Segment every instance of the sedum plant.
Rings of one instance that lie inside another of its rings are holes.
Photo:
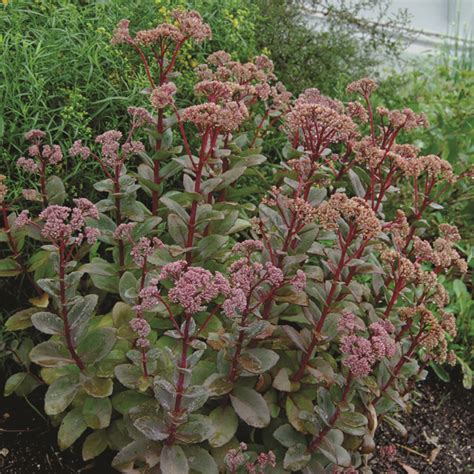
[[[39,179],[22,196],[31,201],[26,211],[1,179],[0,196],[4,219],[2,238],[13,254],[0,262],[1,276],[29,275],[37,295],[5,324],[11,332],[33,327],[45,335],[35,347],[26,346],[15,351],[25,370],[9,378],[4,391],[21,395],[46,384],[45,410],[59,426],[58,445],[64,450],[81,438],[83,459],[92,459],[108,448],[117,451],[112,467],[123,472],[203,473],[224,472],[369,472],[376,428],[382,420],[404,431],[395,412],[407,406],[415,382],[425,376],[425,367],[431,360],[454,362],[446,345],[456,332],[455,316],[445,311],[448,296],[438,277],[467,266],[454,248],[460,237],[455,227],[445,224],[435,231],[429,224],[429,212],[457,180],[448,162],[403,142],[404,132],[427,125],[423,114],[372,107],[371,95],[378,86],[367,78],[347,86],[360,100],[344,104],[310,88],[294,100],[274,75],[271,61],[263,55],[248,63],[239,63],[220,50],[196,69],[196,103],[182,105],[174,82],[176,60],[184,43],[206,41],[212,34],[197,12],[174,11],[174,21],[131,35],[127,20],[119,22],[112,43],[140,56],[150,84],[148,108],[130,107],[130,129],[125,133],[110,129],[88,144],[78,140],[69,151],[70,158],[97,160],[103,173],[94,188],[105,197],[96,203],[68,196],[55,176],[54,194],[46,185],[62,155],[60,147],[45,145],[45,133],[35,130],[28,134],[30,158],[21,158],[18,164]],[[259,180],[266,196],[259,203],[246,186],[247,177],[261,177],[262,146],[270,129],[288,139],[273,177]],[[413,186],[412,203],[400,202],[397,185],[403,181]]]

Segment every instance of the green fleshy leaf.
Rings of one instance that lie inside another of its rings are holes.
[[[213,447],[219,447],[224,445],[230,441],[236,433],[238,426],[238,418],[235,412],[231,406],[219,406],[208,415],[212,422],[214,430],[214,434],[209,439],[209,444]]]
[[[160,467],[162,472],[168,474],[185,474],[189,473],[189,466],[187,458],[182,448],[178,445],[171,445],[173,446],[164,445],[161,452],[160,457]]]
[[[270,422],[270,414],[268,406],[264,398],[256,391],[250,388],[241,386],[243,387],[236,387],[230,396],[233,408],[239,417],[249,425],[253,427],[260,428],[267,426]]]
[[[107,449],[109,444],[107,434],[105,430],[98,430],[88,435],[85,440],[82,449],[82,457],[84,461],[90,460],[98,456]]]
[[[67,407],[71,404],[77,394],[78,388],[77,380],[75,380],[69,376],[62,376],[54,381],[48,388],[45,397],[45,413],[51,416],[58,415],[65,411]]]
[[[74,444],[74,443],[82,434],[87,428],[87,426],[84,420],[82,415],[81,408],[74,408],[64,417],[61,423],[58,433],[58,443],[61,450],[65,450]]]
[[[112,410],[112,405],[109,398],[100,398],[100,399],[89,396],[85,400],[82,409],[83,418],[88,427],[95,429],[101,429],[106,428],[110,425]]]

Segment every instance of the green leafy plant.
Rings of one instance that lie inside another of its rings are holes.
[[[82,446],[83,459],[92,459],[108,448],[118,451],[112,463],[117,471],[161,472],[320,472],[361,467],[374,449],[374,434],[381,419],[400,427],[394,413],[407,405],[414,382],[424,377],[428,362],[456,361],[446,348],[456,330],[454,314],[445,310],[449,299],[440,278],[448,279],[455,268],[464,273],[466,264],[454,247],[460,238],[457,228],[443,223],[435,233],[428,220],[432,209],[457,179],[449,163],[434,155],[421,156],[418,148],[402,141],[403,133],[427,124],[425,116],[409,109],[391,110],[371,105],[376,83],[365,78],[347,86],[363,100],[344,104],[310,88],[294,100],[275,76],[272,63],[265,55],[243,64],[222,50],[212,53],[197,69],[196,102],[181,105],[176,83],[178,59],[190,44],[210,39],[211,30],[198,13],[175,10],[169,22],[131,34],[128,20],[120,20],[111,43],[140,57],[149,84],[146,90],[153,112],[141,107],[129,107],[131,125],[126,134],[112,129],[97,136],[93,145],[77,139],[69,151],[71,158],[95,160],[103,175],[94,188],[105,197],[94,204],[87,197],[72,198],[50,191],[43,182],[61,162],[60,148],[48,144],[46,133],[36,129],[27,133],[29,158],[20,158],[18,164],[37,178],[23,196],[31,201],[23,211],[3,176],[0,181],[0,195],[4,224],[1,235],[12,255],[0,261],[2,277],[29,275],[38,294],[26,308],[7,319],[6,330],[17,331],[33,327],[45,336],[39,344],[23,347],[17,360],[26,368],[8,379],[5,393],[25,394],[46,383],[45,410],[59,425],[59,448],[67,449],[84,435]],[[270,129],[286,138],[274,187],[262,179],[267,194],[257,207],[248,201],[248,189],[238,184],[242,177],[255,175],[266,158],[260,152]],[[412,201],[404,210],[398,207],[398,185],[405,180],[413,185]]]

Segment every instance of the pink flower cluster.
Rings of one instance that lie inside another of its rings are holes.
[[[85,160],[89,157],[91,153],[90,149],[86,146],[83,145],[81,140],[76,140],[73,144],[73,145],[69,150],[69,155],[72,157],[80,156]]]
[[[42,145],[41,143],[46,134],[39,130],[32,130],[25,134],[25,138],[32,143],[28,149],[28,153],[31,158],[21,157],[17,160],[17,166],[18,166],[28,172],[35,174],[41,172],[42,168],[47,165],[55,165],[62,161],[63,155],[60,146],[55,144],[53,145]],[[32,158],[36,158],[41,161],[42,167],[36,162]]]
[[[135,127],[139,127],[146,124],[151,124],[155,122],[151,114],[145,109],[141,107],[128,107],[127,111],[132,118],[132,123]]]
[[[200,130],[204,130],[210,127],[214,127],[224,131],[232,131],[238,129],[243,122],[249,117],[248,109],[243,102],[230,101],[222,105],[217,104],[212,102],[191,106],[185,109],[182,114],[181,119],[186,122],[190,122],[197,126]]]
[[[103,146],[101,148],[102,157],[101,159],[103,163],[113,169],[117,166],[122,164],[127,155],[140,153],[144,151],[144,145],[139,141],[131,141],[127,140],[121,147],[120,142],[122,136],[122,132],[115,130],[110,130],[96,137],[95,141]],[[83,158],[89,156],[90,152],[87,147],[82,147],[80,141],[74,144],[70,151],[71,157],[80,154]]]
[[[310,152],[315,158],[319,157],[323,150],[331,144],[347,141],[357,136],[357,129],[356,125],[349,116],[344,113],[344,109],[341,103],[321,95],[317,89],[309,89],[299,96],[285,118],[285,129],[293,143],[296,138],[306,151]]]
[[[66,244],[73,243],[69,240],[74,237],[73,242],[78,245],[86,238],[87,242],[91,244],[95,243],[100,234],[98,229],[86,226],[86,218],[96,219],[100,216],[94,204],[84,198],[74,199],[75,207],[71,209],[70,207],[55,205],[50,205],[40,213],[39,217],[44,223],[40,234],[57,246],[62,242]],[[22,211],[15,221],[15,226],[20,227],[29,224],[28,211]]]
[[[248,457],[245,453],[248,449],[247,443],[241,442],[238,449],[231,449],[225,454],[224,463],[231,472],[237,472],[241,467],[245,467],[245,472],[251,474],[264,473],[266,468],[276,468],[276,457],[272,450],[267,453],[261,452],[254,462],[248,462]]]
[[[181,305],[187,314],[195,314],[206,309],[205,305],[213,300],[220,294],[227,294],[229,291],[229,283],[221,273],[216,272],[214,276],[211,272],[200,267],[188,267],[175,281],[174,287],[169,291],[168,295],[171,301]]]
[[[304,291],[306,287],[307,279],[306,275],[304,271],[300,269],[298,269],[295,276],[290,280],[290,284],[296,289],[299,291]]]
[[[320,222],[323,227],[330,230],[336,230],[338,227],[338,221],[342,218],[348,223],[355,225],[358,233],[362,234],[365,239],[369,240],[376,237],[381,231],[381,223],[369,205],[364,199],[357,197],[350,198],[346,195],[342,193],[334,193],[329,200],[321,204],[316,212]]]
[[[149,347],[150,342],[147,338],[151,332],[151,328],[148,322],[142,317],[136,317],[129,322],[130,326],[132,330],[136,333],[138,337],[136,341],[136,344],[138,347],[145,348]]]
[[[269,111],[285,111],[288,107],[291,96],[282,83],[273,83],[277,79],[273,73],[273,63],[269,58],[263,55],[256,57],[254,62],[241,63],[237,61],[232,61],[230,55],[223,51],[218,51],[207,57],[207,64],[202,64],[197,67],[197,73],[202,81],[194,88],[198,94],[204,95],[212,102],[228,101],[243,102],[248,108],[258,100],[265,101]]]
[[[30,173],[34,174],[38,173],[39,169],[39,167],[36,162],[32,159],[30,158],[20,157],[17,161],[16,163],[18,167]]]
[[[133,39],[129,31],[129,21],[124,19],[120,20],[113,34],[111,41],[111,45],[126,44],[149,46],[163,41],[170,40],[176,43],[181,43],[190,37],[199,43],[212,36],[210,27],[203,20],[199,13],[195,11],[187,11],[175,10],[171,13],[178,26],[166,23],[163,23],[152,29],[139,31]]]
[[[168,106],[174,104],[174,96],[177,90],[175,84],[172,82],[167,82],[162,85],[153,89],[150,96],[150,101],[153,107],[157,110],[163,109]]]
[[[375,362],[386,357],[393,357],[396,351],[396,345],[394,340],[390,335],[394,330],[393,325],[388,321],[379,321],[370,325],[369,327],[371,334],[369,339],[355,334],[355,331],[363,328],[352,313],[345,313],[339,323],[337,329],[350,332],[341,338],[341,344],[340,348],[344,356],[342,363],[349,368],[352,374],[356,377],[363,377],[369,375]]]
[[[229,290],[226,298],[223,304],[223,310],[227,317],[231,317],[240,316],[247,310],[252,296],[256,296],[260,292],[262,292],[264,284],[277,288],[283,284],[284,280],[283,272],[278,268],[269,262],[264,265],[258,262],[251,262],[249,253],[247,257],[239,259],[230,265],[229,272]],[[241,244],[248,248],[252,246],[251,241]]]
[[[203,42],[204,40],[212,38],[212,33],[208,24],[204,23],[200,14],[196,11],[186,11],[175,9],[171,14],[178,24],[179,29],[185,38],[189,37],[198,43]]]
[[[132,231],[136,225],[135,221],[130,223],[123,223],[117,226],[113,234],[114,239],[119,240],[127,241],[131,241],[132,239]]]
[[[26,132],[24,136],[27,141],[34,142],[39,142],[44,138],[46,137],[46,133],[42,131],[37,129],[34,129],[27,132]]]
[[[152,239],[146,237],[142,237],[136,245],[134,245],[130,253],[135,263],[139,266],[143,266],[149,256],[153,255],[154,252],[165,247],[162,241],[156,237]]]
[[[359,318],[351,311],[343,311],[340,319],[338,322],[337,327],[338,331],[343,332],[353,333],[359,330],[365,330],[366,328],[364,322]]]
[[[228,294],[229,290],[229,283],[221,273],[217,272],[213,275],[211,272],[200,267],[188,267],[187,262],[183,260],[170,263],[163,266],[158,279],[154,279],[150,282],[149,286],[143,289],[140,294],[143,309],[151,309],[159,303],[160,297],[159,291],[157,287],[159,280],[170,279],[174,280],[174,286],[168,293],[169,299],[173,302],[181,305],[187,314],[192,315],[205,310],[207,304],[221,294]]]

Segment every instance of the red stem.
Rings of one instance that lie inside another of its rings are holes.
[[[341,411],[340,405],[346,401],[350,388],[352,379],[352,375],[349,370],[346,380],[345,385],[340,402],[338,404],[334,413],[330,419],[327,426],[325,426],[323,430],[321,430],[319,434],[312,439],[307,451],[311,453],[318,449],[325,437],[332,428],[338,419],[340,415]]]
[[[70,329],[68,318],[65,277],[65,268],[67,263],[65,260],[65,244],[62,240],[59,249],[60,258],[59,267],[60,300],[61,306],[61,316],[63,321],[66,343],[71,356],[78,367],[82,371],[86,370],[84,364],[79,356],[76,352]]]
[[[46,161],[41,155],[40,160],[41,164],[40,171],[40,185],[42,200],[42,204],[43,210],[48,204],[46,186]]]
[[[179,369],[180,369],[176,389],[176,396],[174,408],[172,414],[174,419],[182,413],[181,405],[185,387],[184,388],[185,376],[184,370],[187,368],[187,354],[190,342],[189,331],[192,315],[186,315],[186,319],[184,331]],[[171,445],[174,441],[177,428],[177,424],[173,421],[169,429],[169,436],[167,440],[167,444]]]
[[[300,367],[294,376],[292,380],[296,382],[300,381],[304,374],[314,349],[318,341],[319,335],[326,318],[329,313],[331,304],[337,287],[337,284],[345,264],[347,263],[345,259],[347,251],[355,234],[355,227],[351,226],[346,240],[341,250],[341,257],[332,282],[330,290],[326,299],[323,311],[317,325],[313,333],[312,339],[310,344],[300,363]]]
[[[116,210],[116,223],[118,227],[122,223],[121,206],[120,185],[119,181],[120,175],[120,169],[118,165],[115,170],[114,183],[115,204]],[[118,241],[119,253],[119,267],[120,267],[119,271],[120,275],[123,273],[125,261],[125,252],[124,243],[121,239]]]

